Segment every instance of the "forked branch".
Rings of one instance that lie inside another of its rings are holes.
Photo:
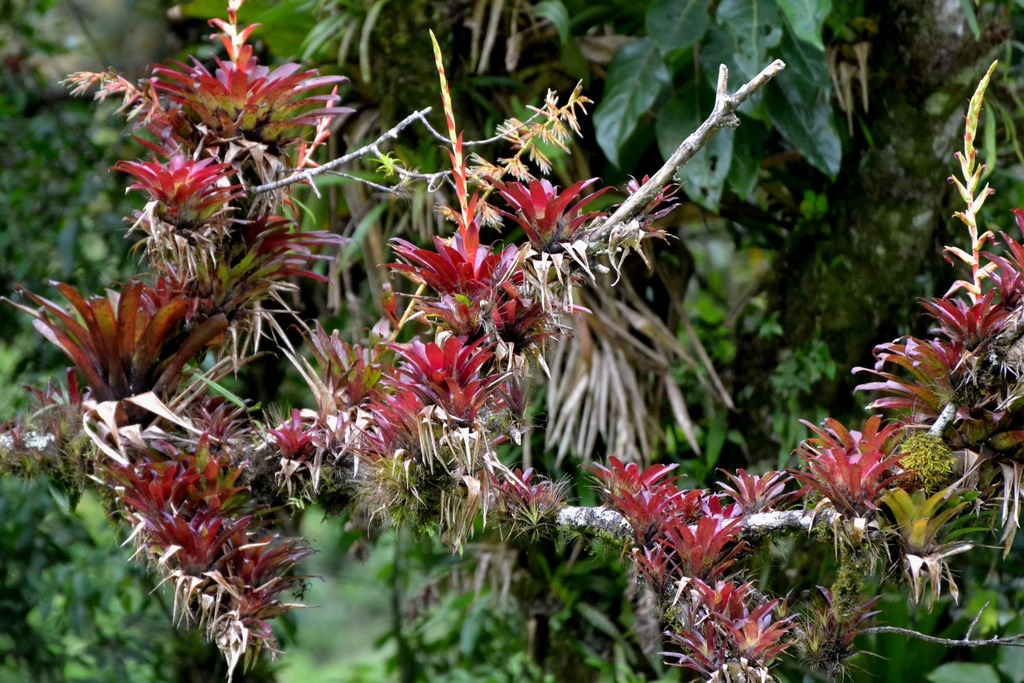
[[[720,66],[715,105],[712,112],[704,122],[684,140],[662,167],[635,193],[630,197],[609,217],[590,234],[598,242],[607,240],[616,225],[627,223],[638,215],[672,179],[675,174],[723,128],[734,128],[740,124],[735,112],[745,102],[785,68],[784,62],[777,59],[732,95],[728,95],[728,68],[724,65]],[[337,169],[345,165],[371,155],[382,156],[381,146],[385,143],[397,139],[401,132],[417,121],[421,123],[431,135],[442,141],[447,140],[431,126],[426,118],[432,108],[427,107],[409,115],[369,144],[315,168],[301,170],[281,179],[249,188],[250,194],[260,194],[301,182],[311,182],[314,177]],[[449,173],[423,174],[407,172],[399,174],[410,178],[435,179]],[[476,146],[498,141],[503,137],[499,135],[485,140],[464,142],[464,146]]]
[[[716,101],[712,112],[704,122],[680,144],[676,150],[657,172],[598,227],[591,232],[591,237],[598,241],[607,240],[616,226],[627,223],[638,216],[643,210],[672,179],[678,171],[706,145],[721,128],[736,128],[740,123],[735,113],[737,108],[763,87],[786,67],[782,60],[775,60],[750,81],[744,85],[732,95],[728,95],[728,68],[721,64],[716,91]]]

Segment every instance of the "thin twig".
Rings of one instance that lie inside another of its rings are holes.
[[[706,120],[680,144],[678,148],[657,172],[610,216],[590,233],[591,238],[597,242],[606,241],[616,226],[627,223],[640,214],[643,210],[672,179],[677,172],[704,147],[721,128],[738,126],[739,121],[735,114],[735,110],[785,68],[784,61],[775,60],[750,81],[744,85],[731,96],[727,94],[728,69],[721,64],[714,108]]]
[[[982,608],[978,611],[965,633],[964,638],[969,639],[973,630],[976,626],[985,610],[989,605],[991,601],[986,601]]]
[[[287,177],[261,185],[255,186],[248,189],[250,194],[258,194],[274,190],[303,181],[309,182],[313,177],[332,170],[373,153],[381,157],[380,145],[397,138],[400,132],[418,120],[428,126],[425,116],[430,113],[432,108],[428,107],[411,114],[403,119],[393,127],[378,137],[375,141],[360,148],[355,151],[332,160],[316,168],[299,171]]]
[[[863,629],[862,633],[866,634],[881,633],[892,633],[914,638],[931,643],[951,647],[1013,646],[1019,647],[1024,646],[1024,634],[1003,637],[999,636],[987,639],[972,640],[967,636],[960,639],[943,638],[929,635],[909,629],[891,626],[876,626]]]
[[[468,148],[484,146],[498,142],[506,138],[508,131],[498,133],[491,137],[479,140],[463,141],[463,147]],[[422,122],[427,131],[436,139],[443,144],[450,145],[451,142],[447,135],[445,135],[436,130],[429,122],[423,119]],[[532,115],[513,130],[525,127],[540,117],[540,111]]]
[[[302,182],[311,183],[313,177],[330,172],[339,175],[345,175],[333,170],[342,166],[372,154],[383,156],[379,146],[389,141],[396,139],[402,130],[419,121],[434,138],[445,144],[450,142],[447,137],[438,132],[429,122],[426,117],[433,108],[427,107],[409,115],[372,142],[352,152],[325,163],[315,168],[299,170],[284,178],[260,185],[248,188],[248,192],[253,195],[264,193]],[[440,180],[450,176],[450,170],[434,173],[422,173],[396,168],[395,172],[403,178],[426,180],[432,186]],[[464,142],[463,147],[473,147],[491,144],[505,138],[504,132],[491,137],[481,140]],[[392,190],[353,176],[345,176],[371,186],[378,190],[392,192]],[[530,122],[540,114],[535,114],[523,124]]]

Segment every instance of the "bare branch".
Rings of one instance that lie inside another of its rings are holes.
[[[1000,636],[987,639],[970,640],[968,633],[963,639],[952,639],[932,636],[909,629],[891,626],[876,626],[863,629],[862,633],[866,634],[881,633],[892,633],[914,638],[930,643],[951,647],[971,647],[969,648],[988,646],[1013,646],[1020,647],[1024,646],[1024,634],[1018,634],[1011,636]]]
[[[378,137],[375,141],[360,148],[355,151],[332,160],[316,168],[299,171],[287,177],[261,185],[248,188],[249,194],[259,194],[278,189],[303,181],[309,182],[313,177],[327,172],[371,154],[382,155],[380,146],[386,142],[397,139],[400,132],[418,120],[432,130],[425,119],[432,109],[428,107],[411,114],[403,119],[393,127]]]
[[[253,195],[268,192],[301,182],[311,183],[313,177],[329,172],[361,182],[381,191],[395,192],[391,189],[356,177],[338,173],[335,169],[370,155],[384,156],[380,145],[397,138],[401,131],[418,121],[422,124],[431,136],[443,143],[449,144],[449,139],[437,131],[426,118],[433,108],[428,107],[410,114],[372,142],[356,150],[314,168],[297,171],[286,177],[264,184],[248,188],[248,192]],[[404,179],[408,178],[426,180],[433,185],[438,179],[450,175],[450,171],[424,174],[397,168],[396,173]],[[481,140],[463,142],[464,147],[471,147],[487,145],[504,139],[504,134],[498,134],[493,137]],[[540,114],[534,114],[527,122],[534,120]]]
[[[702,149],[721,128],[738,126],[739,121],[735,114],[736,109],[786,67],[783,61],[777,59],[730,97],[727,93],[728,69],[721,64],[715,104],[712,112],[704,122],[680,144],[678,148],[658,171],[635,193],[624,202],[619,208],[590,234],[597,242],[606,241],[616,226],[627,223],[640,214],[645,206],[671,181],[674,176],[696,153]]]

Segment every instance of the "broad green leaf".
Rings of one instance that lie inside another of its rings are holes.
[[[716,212],[730,166],[733,150],[733,131],[722,130],[679,171],[676,177],[682,184],[683,189],[692,200]],[[712,110],[714,103],[714,92],[700,84],[689,84],[680,90],[661,107],[656,124],[656,137],[662,156],[667,159],[691,132],[696,129]]]
[[[607,157],[618,166],[622,166],[623,153],[641,127],[650,108],[655,104],[670,81],[670,73],[659,51],[651,38],[641,38],[628,43],[619,50],[611,64],[603,96],[594,113],[594,122],[597,141]]]
[[[548,20],[554,25],[558,32],[560,40],[562,44],[568,43],[571,37],[569,13],[562,0],[544,0],[533,7],[533,12],[536,17]]]
[[[622,636],[621,632],[611,619],[602,612],[588,604],[580,602],[575,607],[582,617],[597,629],[607,635],[615,641],[621,640]]]
[[[351,242],[347,245],[342,256],[342,263],[343,267],[348,266],[363,247],[363,241],[370,229],[379,221],[380,217],[388,207],[383,202],[372,207],[360,221],[353,233]]]
[[[741,125],[733,131],[733,151],[728,173],[727,180],[730,187],[741,199],[745,200],[750,196],[757,184],[764,148],[764,130],[760,123],[741,115]]]
[[[732,62],[723,59],[722,62],[730,66],[732,89],[753,78],[769,63],[768,51],[778,45],[782,37],[782,20],[776,3],[772,0],[723,0],[716,13],[717,22],[725,29],[731,39]],[[717,78],[718,64],[714,64],[708,71],[711,78]]]
[[[480,605],[475,606],[464,620],[461,627],[459,642],[459,648],[463,657],[467,657],[471,656],[479,638],[484,621],[488,614],[488,610],[482,607],[485,603],[481,601]]]
[[[701,40],[707,30],[710,23],[707,0],[655,0],[648,9],[646,16],[646,30],[664,54],[677,49],[688,47]]]
[[[996,665],[999,671],[1007,678],[1010,683],[1024,683],[1024,648],[1014,647],[999,647],[996,659]],[[1004,633],[1019,633],[1024,621],[1019,616],[1004,625]]]
[[[962,683],[967,680],[973,683],[999,683],[999,676],[995,669],[989,664],[962,662],[949,662],[939,667],[926,676],[927,680],[933,683]]]
[[[778,0],[779,5],[791,29],[797,38],[823,51],[824,47],[822,40],[822,26],[832,7],[832,0]]]
[[[769,121],[814,167],[832,178],[838,173],[842,155],[842,147],[830,104],[827,72],[823,61],[811,47],[798,41],[787,31],[780,45],[781,57],[788,66],[766,89],[764,104]]]

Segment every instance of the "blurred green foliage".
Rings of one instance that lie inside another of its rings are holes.
[[[30,482],[0,478],[0,573],[0,681],[7,683],[38,681],[90,681],[103,682],[164,680],[160,672],[166,667],[172,643],[167,639],[169,607],[163,602],[168,596],[162,591],[152,592],[143,567],[126,561],[118,539],[95,498],[87,495],[72,513],[64,493],[41,478]]]

